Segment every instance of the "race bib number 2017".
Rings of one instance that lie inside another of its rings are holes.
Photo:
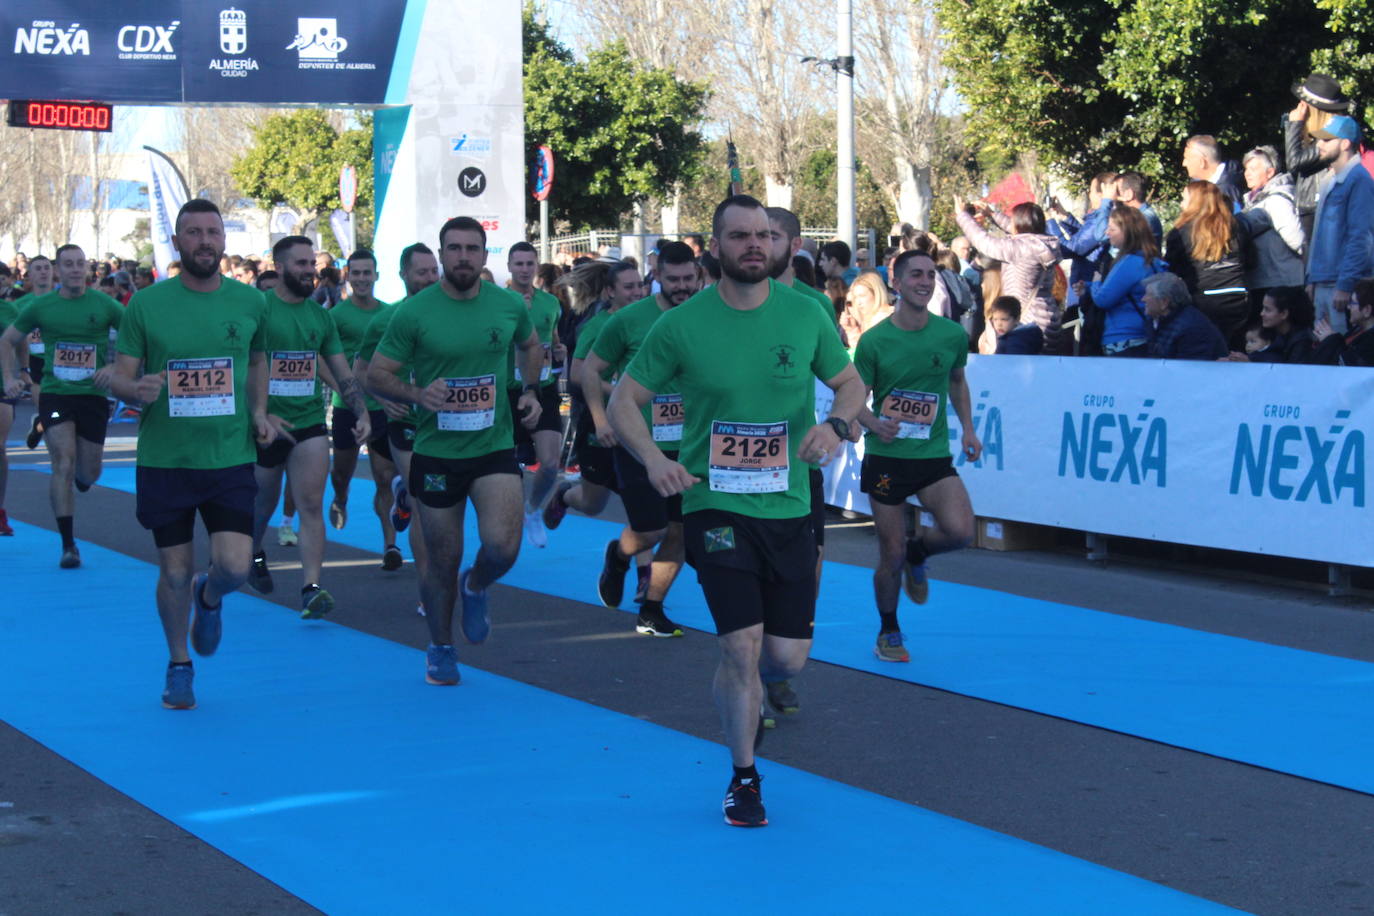
[[[96,345],[59,342],[54,345],[53,360],[53,374],[57,379],[65,381],[80,381],[91,378],[96,370]]]
[[[174,417],[199,417],[235,415],[234,368],[232,357],[168,360],[166,367],[169,416]]]
[[[708,474],[710,490],[718,492],[746,494],[785,492],[790,487],[789,472],[788,427],[787,422],[765,423],[740,423],[725,421],[713,421],[711,427],[710,452]]]
[[[494,374],[479,377],[453,378],[444,378],[447,388],[444,406],[437,412],[437,426],[442,431],[476,431],[494,426],[496,394]]]

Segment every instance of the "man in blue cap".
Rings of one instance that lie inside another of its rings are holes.
[[[1331,158],[1330,180],[1318,199],[1306,276],[1307,288],[1315,306],[1317,319],[1326,319],[1334,332],[1343,333],[1347,328],[1346,312],[1356,280],[1374,274],[1374,180],[1361,164],[1359,146],[1360,132],[1358,124],[1350,116],[1338,115],[1313,134],[1322,158]]]

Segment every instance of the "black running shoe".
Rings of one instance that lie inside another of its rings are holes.
[[[761,777],[755,777],[745,780],[732,777],[722,807],[726,824],[741,827],[759,827],[768,825],[765,809],[761,799]]]
[[[30,427],[25,440],[26,447],[30,450],[36,449],[42,437],[42,432],[38,415],[36,413],[31,419]]]
[[[400,569],[403,565],[403,556],[397,545],[387,545],[382,556],[382,564],[381,568],[386,571],[395,571]]]
[[[657,637],[682,637],[684,633],[681,627],[667,618],[661,610],[641,609],[636,626],[636,632],[642,635]]]
[[[787,716],[796,715],[799,711],[800,705],[798,696],[788,680],[765,683],[768,702],[777,712]]]
[[[248,584],[261,594],[269,594],[274,590],[274,584],[267,563],[265,552],[260,552],[254,555],[248,579]]]
[[[607,543],[601,574],[598,581],[598,594],[604,605],[610,608],[618,608],[623,598],[624,582],[630,563],[629,559],[620,557],[617,539]]]

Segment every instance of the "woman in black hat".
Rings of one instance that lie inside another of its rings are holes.
[[[1299,102],[1288,115],[1284,126],[1287,169],[1295,181],[1296,203],[1305,238],[1310,240],[1319,193],[1326,181],[1330,159],[1323,159],[1318,152],[1313,133],[1323,127],[1334,115],[1351,113],[1352,103],[1332,76],[1314,73],[1292,88]]]

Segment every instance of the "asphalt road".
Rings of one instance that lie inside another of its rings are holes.
[[[1374,911],[1374,797],[1071,722],[815,661],[795,683],[805,706],[796,720],[784,720],[766,737],[768,758],[1237,908],[1267,915]],[[0,916],[27,914],[298,913],[314,908],[5,724],[0,724]],[[1247,583],[1206,574],[1118,564],[1101,567],[1068,552],[998,553],[970,550],[938,559],[936,578],[1332,655],[1374,662],[1374,619],[1360,601],[1328,598],[1309,589]],[[708,689],[716,651],[711,634],[692,631],[681,641],[636,638],[621,611],[496,586],[497,636],[470,665],[712,741],[721,737]],[[376,555],[331,543],[326,554],[331,591],[348,596],[332,618],[336,623],[420,650],[427,639],[414,612],[414,569],[382,573]],[[98,486],[78,499],[77,537],[155,563],[154,544],[133,518],[134,496]],[[6,506],[12,518],[53,529],[44,474],[11,470]],[[835,516],[828,530],[827,558],[868,566],[875,548],[870,525]],[[80,677],[80,652],[98,650],[98,626],[73,622],[82,639],[53,651],[53,677]],[[44,595],[8,593],[1,599],[43,614]],[[775,881],[805,869],[805,863],[762,863]],[[12,441],[7,452],[15,465],[46,459]],[[10,439],[22,439],[29,411],[22,405]],[[295,590],[286,587],[267,597],[290,606]],[[112,425],[111,436],[132,436],[132,425]],[[158,637],[149,591],[150,640]],[[676,587],[696,588],[689,570]],[[128,459],[130,452],[111,447],[110,457]]]

